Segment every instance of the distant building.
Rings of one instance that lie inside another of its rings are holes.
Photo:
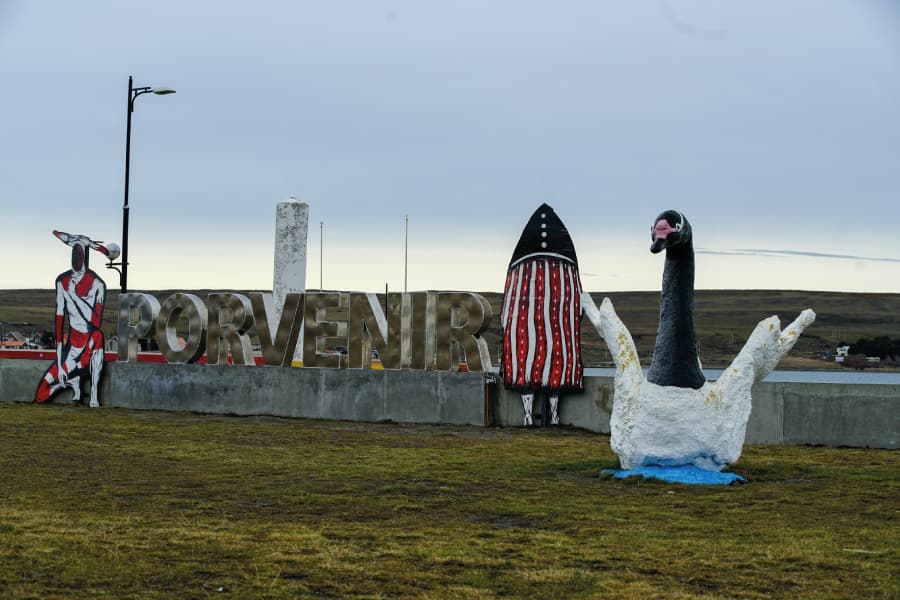
[[[20,350],[26,348],[26,342],[24,337],[17,332],[7,332],[0,340],[0,348],[8,350]]]
[[[839,363],[843,363],[845,358],[848,357],[850,345],[841,346],[836,349],[835,357],[835,361]]]

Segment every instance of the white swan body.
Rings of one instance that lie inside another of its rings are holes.
[[[623,470],[652,465],[693,465],[703,469],[717,471],[738,459],[741,453],[751,408],[751,388],[754,382],[762,380],[794,345],[801,332],[815,320],[815,313],[808,308],[782,332],[777,316],[767,318],[758,324],[739,354],[716,382],[707,381],[698,389],[658,385],[646,380],[631,335],[615,312],[612,302],[606,297],[598,310],[589,294],[583,294],[582,303],[585,313],[609,348],[616,368],[613,409],[610,421],[612,450],[618,455]]]

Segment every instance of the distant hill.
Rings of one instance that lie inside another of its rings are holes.
[[[851,294],[847,293],[770,290],[698,290],[695,294],[696,328],[701,360],[706,367],[725,367],[736,355],[757,323],[768,316],[778,315],[784,327],[806,308],[811,308],[818,314],[815,323],[804,332],[785,364],[797,367],[810,368],[823,367],[818,359],[822,354],[833,353],[840,341],[855,342],[860,338],[884,335],[900,339],[900,294]],[[642,362],[647,365],[651,360],[658,322],[659,292],[613,292],[591,294],[597,304],[607,295],[612,301],[619,316],[632,334]],[[585,320],[582,329],[585,364],[594,365],[610,361],[606,347],[592,326]],[[502,300],[500,293],[485,293],[498,316]],[[489,340],[500,338],[499,318],[496,318]],[[815,359],[815,363],[797,359]],[[492,356],[496,348],[492,345]]]
[[[821,361],[810,362],[823,354],[832,353],[840,341],[855,342],[862,337],[887,336],[900,339],[900,294],[849,293],[770,290],[698,290],[695,295],[697,336],[704,367],[724,366],[735,356],[758,321],[773,314],[778,315],[784,326],[806,308],[812,308],[817,314],[816,322],[803,334],[790,356],[793,366],[815,366]],[[20,290],[0,290],[0,321],[4,330],[29,332],[42,329],[52,330],[54,318],[54,292],[50,289],[24,289]],[[649,363],[656,334],[659,292],[614,292],[609,294],[591,293],[598,305],[604,295],[611,298],[619,315],[632,334],[643,362]],[[609,356],[604,344],[586,320],[582,329],[585,363],[592,366],[609,362]],[[481,292],[490,302],[494,311],[492,325],[485,337],[495,361],[499,350],[500,330],[499,317],[502,294],[495,292]],[[104,331],[109,335],[115,335],[117,314],[118,290],[110,290],[104,315]],[[149,291],[164,300],[172,291]],[[194,290],[195,294],[204,298],[212,290]],[[808,365],[799,359],[810,359]]]

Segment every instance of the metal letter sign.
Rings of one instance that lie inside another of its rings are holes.
[[[139,340],[152,337],[155,333],[155,325],[160,309],[160,302],[152,295],[140,293],[129,293],[120,295],[119,302],[118,335],[118,362],[129,362],[136,361],[139,350]]]
[[[329,341],[338,336],[338,322],[327,319],[327,309],[340,307],[341,293],[327,292],[325,293],[307,293],[304,314],[304,345],[303,354],[304,366],[313,367],[339,367],[341,355],[337,354],[325,354]],[[322,343],[321,351],[318,347],[320,339]]]
[[[253,310],[249,298],[241,294],[229,293],[209,294],[208,300],[209,310],[207,352],[207,364],[226,363],[230,351],[234,365],[254,365],[250,336],[246,333],[253,326]]]
[[[384,369],[400,368],[454,370],[464,365],[468,370],[490,372],[491,366],[487,346],[482,334],[489,326],[492,316],[490,305],[481,295],[469,292],[393,294],[388,296],[388,314],[384,312],[375,294],[337,292],[287,293],[279,315],[270,294],[213,293],[208,296],[207,304],[194,295],[178,292],[168,297],[162,305],[153,295],[137,293],[121,295],[119,305],[119,362],[137,361],[140,340],[155,338],[167,363],[192,363],[202,358],[205,348],[208,364],[225,364],[230,354],[235,365],[255,365],[251,342],[251,335],[257,336],[263,363],[268,366],[291,366],[297,344],[302,339],[304,367],[370,368],[372,350],[376,351]],[[179,340],[179,329],[186,337]]]
[[[255,329],[259,339],[264,364],[268,366],[291,366],[294,349],[298,342],[303,320],[304,294],[296,293],[287,293],[284,300],[284,304],[278,324],[275,328],[271,318],[275,314],[272,294],[252,293],[250,297],[254,315]],[[274,329],[275,335],[271,335]]]
[[[481,334],[489,325],[492,315],[491,307],[482,296],[466,292],[438,293],[435,324],[436,370],[451,370],[451,349],[455,345],[459,354],[456,364],[465,362],[471,370],[482,371],[485,364],[490,370],[490,360],[487,345]]]
[[[370,364],[372,346],[376,349],[384,369],[396,369],[400,367],[400,355],[401,313],[400,298],[395,293],[393,302],[389,302],[389,315],[386,317],[374,293],[366,294],[351,294],[348,321],[348,338],[349,368],[367,368]]]
[[[208,316],[206,307],[200,298],[193,294],[175,293],[163,302],[156,320],[156,338],[160,351],[169,363],[192,363],[196,361],[205,353],[206,345]],[[176,325],[180,316],[186,317],[187,323],[187,335],[183,348],[178,338]]]

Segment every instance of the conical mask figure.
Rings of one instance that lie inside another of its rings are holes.
[[[503,332],[501,362],[501,373],[505,387],[522,393],[525,426],[533,425],[532,406],[535,393],[543,392],[549,398],[550,423],[559,424],[558,401],[560,393],[583,390],[583,366],[581,358],[580,330],[582,290],[574,244],[565,226],[549,205],[543,203],[533,214],[524,229],[510,261],[505,286],[501,322]]]

